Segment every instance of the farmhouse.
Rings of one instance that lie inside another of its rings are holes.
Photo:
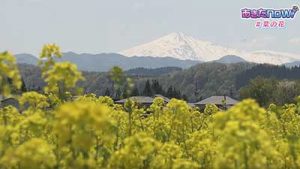
[[[154,99],[152,97],[142,96],[134,96],[132,97],[116,101],[115,103],[120,104],[124,104],[128,99],[132,100],[141,105],[145,105],[148,106],[152,104]]]
[[[165,103],[167,103],[171,100],[170,99],[161,95],[155,95],[154,97],[142,96],[135,96],[128,98],[116,101],[115,103],[119,104],[123,104],[127,101],[126,100],[130,99],[141,105],[145,106],[149,106],[153,103],[154,99],[154,98],[159,97],[163,99]]]
[[[0,108],[5,108],[3,107],[11,106],[15,107],[19,109],[20,105],[19,107],[19,103],[17,99],[13,98],[6,98],[4,99],[1,95],[0,98]]]
[[[214,104],[220,108],[224,108],[226,109],[230,107],[231,107],[237,103],[238,103],[238,101],[228,96],[212,96],[208,98],[207,98],[196,103],[193,104],[200,108],[204,108],[206,106],[204,105],[210,104]]]

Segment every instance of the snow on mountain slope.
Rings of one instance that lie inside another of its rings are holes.
[[[279,65],[296,61],[300,60],[300,56],[295,55],[287,53],[276,52],[270,51],[253,51],[255,52],[246,53],[242,54],[244,59],[250,62],[259,63],[267,63],[272,64]]]
[[[141,56],[164,57],[171,57],[183,60],[189,60],[210,61],[217,60],[226,55],[235,55],[239,56],[247,61],[252,62],[258,63],[281,64],[298,60],[300,60],[300,56],[290,54],[267,51],[244,52],[234,49],[228,48],[213,44],[212,42],[204,41],[199,40],[181,33],[172,33],[170,34],[148,43],[134,47],[123,51],[119,53],[128,57],[137,56]]]
[[[148,43],[120,52],[120,54],[131,57],[132,56],[142,56],[165,57],[172,57],[183,60],[190,60],[211,61],[220,58],[225,55],[233,55],[237,54],[237,51],[219,46],[215,45],[210,42],[197,40],[192,37],[185,35],[182,33],[172,33],[168,35]]]

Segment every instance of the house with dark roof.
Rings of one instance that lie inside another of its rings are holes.
[[[155,95],[155,97],[141,96],[135,96],[124,99],[122,99],[114,102],[117,104],[123,104],[129,99],[130,99],[141,105],[145,106],[149,106],[153,103],[154,99],[154,98],[158,97],[162,98],[165,102],[166,103],[167,103],[171,100],[170,99],[161,95]]]
[[[3,108],[8,106],[12,106],[18,109],[20,108],[18,100],[14,98],[7,98],[3,99],[4,98],[0,99],[0,108]]]
[[[200,108],[204,108],[206,104],[214,104],[220,108],[224,108],[226,109],[233,106],[238,103],[238,101],[228,96],[212,96],[208,98],[207,98],[196,103],[193,104]]]
[[[119,100],[114,103],[121,104],[123,104],[129,99],[134,101],[139,104],[144,105],[150,105],[152,104],[154,99],[152,97],[144,96],[135,96],[131,97],[124,99]]]

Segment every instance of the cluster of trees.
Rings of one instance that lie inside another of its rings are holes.
[[[291,80],[280,80],[273,78],[264,78],[260,76],[259,76],[251,80],[250,80],[249,84],[244,87],[243,86],[240,90],[240,97],[243,99],[248,98],[252,98],[256,100],[261,106],[267,106],[272,103],[275,103],[281,105],[288,103],[294,103],[296,102],[295,98],[299,95],[300,95],[300,81],[298,80],[293,81]]]
[[[244,71],[240,73],[236,76],[236,87],[239,88],[240,88],[249,84],[250,80],[256,78],[254,77],[260,76],[265,78],[269,78],[284,79],[293,80],[300,79],[300,67],[294,67],[290,68],[285,66],[280,66],[264,64],[258,64],[260,65],[256,65],[251,68]]]
[[[109,77],[113,85],[113,87],[109,89],[110,88],[106,88],[104,95],[105,96],[113,97],[116,100],[130,97],[131,96],[147,96],[151,97],[156,95],[159,94],[170,98],[187,99],[187,97],[186,96],[181,94],[181,92],[174,87],[170,85],[165,91],[163,88],[160,84],[158,80],[146,80],[146,81],[143,88],[139,89],[137,85],[134,85],[134,80],[125,73],[123,71],[120,67],[114,66],[109,72]]]
[[[137,86],[135,87],[134,88],[131,96],[138,96],[142,95],[143,96],[150,96],[150,97],[155,95],[158,94],[165,96],[169,98],[173,98],[184,99],[186,100],[187,98],[186,96],[181,94],[181,92],[174,87],[173,86],[169,86],[166,91],[163,88],[160,84],[158,80],[151,80],[153,81],[147,80],[145,83],[143,90],[140,92]]]

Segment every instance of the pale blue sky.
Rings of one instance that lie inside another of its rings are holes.
[[[249,21],[241,20],[240,15],[240,8],[248,7],[288,8],[295,4],[299,6],[299,1],[293,0],[223,0],[0,0],[0,51],[9,50],[15,53],[20,53],[24,52],[37,54],[43,44],[55,42],[60,45],[63,51],[85,52],[90,53],[115,52],[132,47],[139,44],[150,41],[172,32],[182,32],[200,39],[214,42],[221,45],[236,48],[247,50],[260,50],[264,49],[285,52],[300,53],[300,12],[296,14],[295,19],[287,22],[287,27],[284,29],[267,29],[263,30],[254,28],[254,21]]]

